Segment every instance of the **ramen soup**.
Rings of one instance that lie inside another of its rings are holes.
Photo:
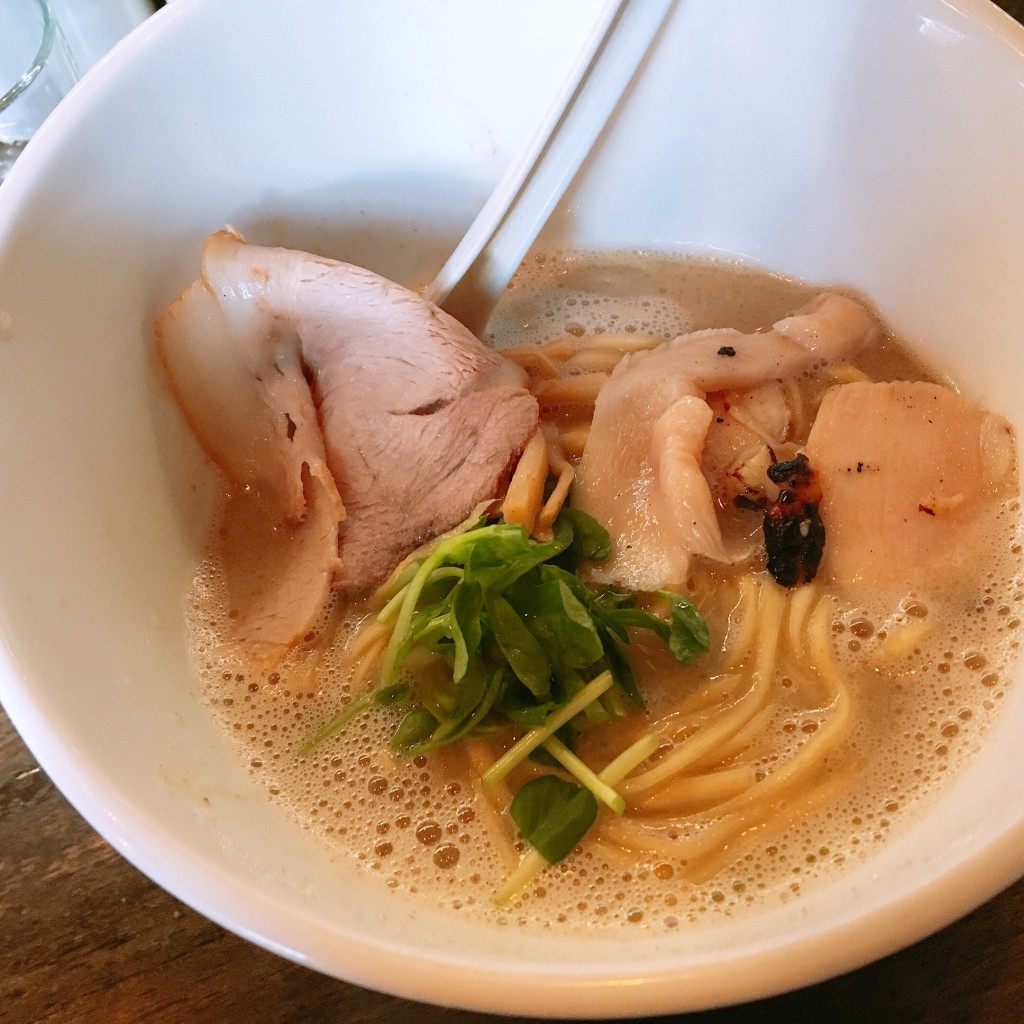
[[[520,927],[670,929],[745,914],[795,899],[866,858],[914,819],[982,743],[1010,682],[1024,604],[1014,441],[1005,422],[967,400],[888,332],[862,301],[724,262],[623,254],[538,256],[518,274],[491,322],[487,340],[503,357],[467,348],[481,375],[442,398],[417,391],[401,409],[431,444],[471,432],[476,446],[457,455],[484,483],[457,482],[458,501],[444,514],[416,509],[411,494],[436,497],[455,471],[414,447],[390,389],[396,375],[423,382],[403,356],[384,366],[386,381],[344,395],[328,364],[339,358],[344,379],[365,371],[377,327],[362,313],[319,342],[301,314],[273,296],[275,277],[292,273],[355,294],[354,269],[214,235],[204,258],[204,277],[158,323],[158,346],[185,416],[227,477],[226,498],[188,598],[188,631],[204,695],[253,777],[300,826],[347,853],[382,885],[461,913]],[[273,409],[258,440],[205,406],[240,361],[264,389],[258,402],[229,397],[251,422]],[[340,403],[356,407],[356,432],[375,422],[374,400],[391,416],[378,441],[359,435],[360,470],[347,470],[331,430]],[[261,466],[273,433],[302,450],[295,489]],[[256,282],[255,312],[229,309],[231,274]],[[191,320],[190,302],[209,312],[219,301],[213,341]],[[422,352],[435,343],[439,313],[428,311],[414,342]],[[401,499],[365,506],[360,496],[382,479]],[[576,624],[584,654],[573,655],[576,632],[548,620],[552,602]],[[493,583],[518,557],[530,564],[506,590]],[[419,298],[382,286],[408,320]],[[359,531],[387,534],[384,556]],[[179,371],[199,365],[203,394]],[[311,298],[312,320],[322,324],[324,298]],[[299,516],[280,513],[289,501],[305,502]]]

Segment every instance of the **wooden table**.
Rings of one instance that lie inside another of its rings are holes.
[[[212,924],[158,888],[114,852],[62,798],[0,712],[0,1023],[74,1022],[78,1024],[232,1024],[236,1022],[305,1022],[358,1024],[444,1021],[456,1024],[499,1020],[485,1015],[429,1007],[359,989],[279,959]],[[690,1024],[760,1024],[764,1022],[928,1022],[932,1024],[998,1024],[1024,1021],[1024,880],[961,921],[901,953],[837,979],[759,1003],[685,1017]],[[1024,0],[1001,0],[1000,6],[1024,22]]]
[[[63,799],[0,712],[0,1022],[46,1022],[170,1024],[174,1022],[311,1021],[326,1022],[484,1021],[485,1015],[448,1012],[370,993],[287,963],[220,929],[163,892],[114,852]],[[797,993],[749,1006],[699,1015],[687,1020],[718,1024],[787,1021],[876,1022],[1024,1022],[1024,880],[960,922],[908,950],[839,979]]]
[[[366,991],[286,962],[224,931],[166,894],[115,853],[62,798],[3,717],[0,723],[0,1020],[6,1024],[130,1024],[226,1024],[264,1022],[370,1024],[374,1022],[481,1022],[498,1018],[430,1007]],[[1024,880],[960,922],[905,951],[833,981],[764,1002],[686,1017],[691,1024],[758,1024],[777,1021],[872,1024],[879,1022],[982,1024],[1024,1021]]]

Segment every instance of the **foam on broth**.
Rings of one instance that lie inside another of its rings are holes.
[[[365,607],[332,605],[290,661],[269,674],[230,657],[231,614],[217,560],[209,556],[199,567],[188,606],[190,635],[204,693],[253,777],[299,824],[352,855],[379,883],[462,913],[517,926],[670,929],[776,906],[834,878],[850,862],[861,860],[925,809],[930,799],[978,748],[1005,695],[1019,644],[1024,600],[1018,501],[996,511],[985,549],[975,554],[980,576],[970,595],[945,604],[904,593],[845,599],[832,624],[832,645],[853,690],[856,719],[824,801],[809,800],[805,817],[738,841],[708,878],[688,879],[682,866],[665,857],[626,857],[592,842],[543,874],[511,911],[495,907],[491,898],[519,856],[509,843],[511,829],[464,775],[465,757],[444,752],[411,760],[392,753],[387,742],[398,717],[384,708],[364,715],[307,759],[295,751],[312,728],[348,702],[347,651],[351,630],[369,613]],[[610,255],[541,257],[520,272],[491,323],[490,340],[500,347],[597,332],[633,331],[670,337],[712,325],[754,330],[790,313],[817,289],[757,271],[711,261]],[[780,736],[779,756],[800,744],[817,726],[798,681],[780,678],[775,709],[764,727]],[[876,379],[936,377],[893,340],[857,362]],[[929,622],[931,630],[886,672],[878,670],[880,646],[907,624]],[[641,648],[636,659],[654,714],[664,702],[664,662]],[[676,668],[673,686],[697,685],[710,665],[699,659],[692,667]],[[727,625],[727,612],[706,611],[719,638]]]

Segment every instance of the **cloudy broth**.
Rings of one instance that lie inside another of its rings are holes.
[[[916,817],[981,743],[1004,697],[1017,651],[1024,605],[1018,502],[996,508],[984,548],[974,555],[978,577],[949,601],[912,593],[836,593],[828,643],[849,684],[854,722],[837,758],[807,781],[791,808],[733,837],[727,851],[692,869],[685,856],[626,851],[596,835],[537,879],[514,907],[497,908],[491,896],[515,865],[522,849],[505,814],[481,794],[476,782],[489,754],[480,744],[408,760],[388,747],[398,716],[385,708],[367,712],[306,758],[297,750],[310,731],[350,700],[352,636],[371,613],[365,605],[334,603],[288,662],[268,672],[230,656],[231,614],[213,539],[190,594],[189,629],[204,694],[252,776],[300,826],[346,852],[380,884],[463,914],[522,927],[565,926],[664,930],[749,913],[800,897],[873,851]],[[540,257],[522,270],[490,323],[489,339],[499,348],[614,332],[672,336],[716,325],[754,331],[790,313],[818,289],[727,263],[637,255]],[[689,583],[714,635],[712,653],[684,669],[648,645],[637,644],[633,661],[648,701],[648,711],[582,739],[582,748],[600,761],[669,707],[680,692],[698,693],[705,679],[718,673],[727,654],[717,649],[735,617],[737,579],[749,566],[721,571],[698,567]],[[757,726],[774,751],[765,762],[799,748],[819,725],[820,698],[804,680],[782,668],[773,681],[772,704]],[[855,362],[874,379],[936,379],[895,340],[888,338]],[[912,628],[917,639],[893,658],[892,637]]]

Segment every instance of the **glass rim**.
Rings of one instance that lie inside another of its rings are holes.
[[[56,33],[56,24],[51,11],[48,0],[34,0],[42,16],[42,36],[39,47],[31,64],[15,83],[0,96],[0,110],[4,109],[26,89],[42,70],[53,49]]]

